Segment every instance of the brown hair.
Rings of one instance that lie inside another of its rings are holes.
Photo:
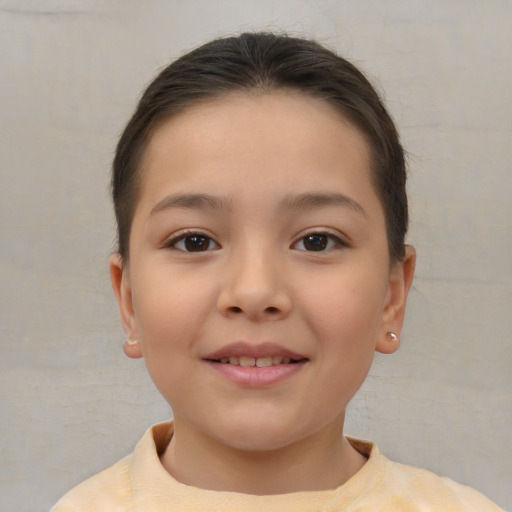
[[[270,33],[244,33],[237,37],[230,37],[214,40],[186,54],[161,71],[144,92],[118,143],[113,164],[112,181],[112,192],[118,230],[118,251],[125,262],[128,257],[129,237],[141,176],[140,162],[148,139],[159,124],[171,116],[201,101],[208,101],[236,91],[274,91],[280,89],[292,89],[324,100],[338,110],[366,135],[372,154],[372,173],[374,186],[384,209],[390,257],[392,261],[402,259],[405,251],[404,240],[408,225],[408,211],[406,189],[406,171],[404,154],[395,125],[375,90],[367,79],[354,65],[314,41]]]

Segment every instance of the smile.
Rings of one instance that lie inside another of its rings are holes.
[[[235,356],[223,357],[218,360],[212,360],[215,362],[245,367],[256,367],[260,368],[280,365],[297,363],[298,361],[286,356],[275,356],[257,357],[243,356],[239,357]]]
[[[252,344],[244,342],[238,342],[226,346],[202,358],[205,363],[214,370],[216,374],[242,387],[255,388],[265,387],[276,384],[293,376],[301,371],[310,360],[302,354],[296,353],[276,344],[270,343]]]
[[[203,356],[203,359],[211,362],[246,367],[257,367],[259,368],[297,363],[308,359],[305,355],[294,352],[286,348],[274,343],[268,342],[260,343],[236,342],[227,345],[213,352]]]

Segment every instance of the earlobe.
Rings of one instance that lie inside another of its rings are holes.
[[[381,353],[389,354],[395,352],[399,348],[400,344],[400,340],[398,336],[393,332],[388,332],[383,339],[380,339],[377,341],[376,350]]]
[[[123,345],[123,350],[126,355],[131,358],[139,358],[143,357],[142,350],[141,346],[138,339],[132,339],[128,338]]]
[[[139,336],[138,326],[133,307],[132,296],[132,291],[128,267],[124,265],[120,255],[117,253],[110,256],[109,261],[109,266],[112,286],[119,308],[122,326],[128,337],[124,344],[123,349],[127,356],[133,358],[139,358],[143,356]]]
[[[413,246],[406,246],[405,255],[404,259],[396,263],[390,271],[387,300],[384,308],[381,329],[378,335],[378,339],[375,347],[378,352],[389,354],[394,352],[400,347],[400,335],[404,319],[407,297],[412,283],[416,260],[416,252]]]

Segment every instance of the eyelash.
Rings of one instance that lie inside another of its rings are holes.
[[[174,249],[179,251],[192,253],[197,252],[206,252],[209,250],[213,250],[209,247],[212,243],[216,245],[215,249],[220,248],[220,245],[211,238],[211,237],[204,233],[195,231],[187,231],[167,241],[163,244],[163,248]],[[180,248],[176,246],[181,242],[186,243],[186,240],[194,238],[195,237],[204,239],[208,244],[208,248],[204,250],[194,251],[188,250],[185,248]]]
[[[325,247],[321,247],[320,250],[297,249],[306,252],[325,252],[329,250],[342,248],[344,247],[348,247],[348,244],[339,237],[327,231],[312,231],[301,236],[297,241],[292,244],[292,248],[296,248],[294,247],[301,242],[304,244],[304,241],[309,237],[313,237],[317,236],[326,238],[327,246]],[[332,245],[329,248],[329,243]]]
[[[219,249],[220,245],[209,236],[201,232],[192,231],[188,231],[163,243],[163,248],[179,250],[179,251],[191,253],[200,252],[206,252]],[[348,247],[348,244],[337,236],[331,233],[324,231],[313,231],[302,236],[295,242],[291,246],[291,248],[306,252],[325,252],[329,250],[346,247]],[[181,242],[185,242],[194,238],[199,238],[204,240],[202,241],[207,243],[206,248],[195,251],[187,247],[181,248],[177,246]],[[322,240],[318,241],[320,244],[318,250],[314,249],[308,250],[307,248],[301,249],[297,249],[297,245],[302,242],[305,248],[304,241],[309,238],[316,237],[325,237],[325,245],[322,244]],[[216,246],[213,248],[210,247],[212,243]]]

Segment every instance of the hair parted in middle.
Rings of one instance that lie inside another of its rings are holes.
[[[214,40],[182,56],[161,71],[144,92],[134,113],[123,132],[116,149],[112,173],[112,191],[118,231],[118,251],[124,262],[129,259],[129,236],[143,172],[141,162],[148,139],[161,123],[187,108],[200,103],[215,100],[234,92],[265,93],[289,89],[325,101],[356,126],[366,136],[372,159],[372,178],[374,187],[383,207],[385,217],[389,251],[391,261],[402,260],[405,250],[404,240],[408,225],[408,210],[406,188],[406,170],[404,154],[395,125],[374,88],[365,76],[350,62],[314,41],[285,35],[264,32],[243,34]]]

